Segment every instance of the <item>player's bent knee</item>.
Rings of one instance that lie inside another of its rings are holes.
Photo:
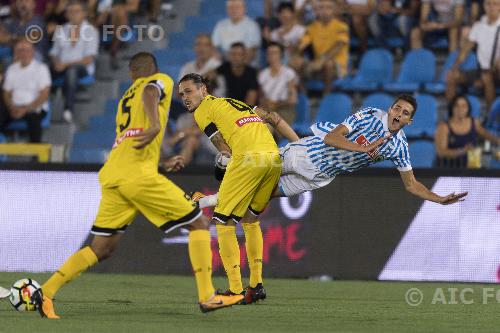
[[[191,230],[208,230],[210,225],[210,221],[209,220],[206,216],[202,215],[192,223],[189,225],[188,229]]]
[[[247,211],[246,213],[240,222],[243,223],[254,223],[258,221],[258,216],[251,212],[252,211]]]

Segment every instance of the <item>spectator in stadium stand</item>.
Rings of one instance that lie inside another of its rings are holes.
[[[368,27],[368,18],[374,13],[375,9],[376,0],[344,0],[345,2],[347,14],[349,14],[352,18],[352,27],[355,33],[359,40],[359,48],[360,52],[366,51],[368,47],[368,36],[369,32]]]
[[[282,63],[283,51],[283,46],[275,42],[270,42],[267,48],[267,59],[269,66],[264,69],[259,73],[258,78],[260,89],[260,104],[266,111],[278,113],[285,122],[292,125],[296,117],[297,91],[297,76],[294,70]]]
[[[485,129],[483,127],[478,119],[474,119],[471,115],[471,106],[465,95],[456,95],[450,103],[448,109],[448,120],[439,124],[435,134],[435,143],[437,156],[436,163],[438,167],[464,168],[467,167],[467,152],[479,146],[478,143],[480,137],[494,144],[500,145],[500,137],[497,137]]]
[[[209,72],[214,70],[221,65],[221,61],[217,56],[212,43],[210,35],[203,33],[196,36],[193,48],[196,56],[195,60],[188,62],[182,66],[179,76],[179,80],[187,74],[191,73],[195,73],[204,76]]]
[[[66,23],[67,19],[65,14],[67,5],[69,0],[56,0],[48,2],[44,15],[47,26],[47,33],[52,36],[56,29],[58,25],[62,25]]]
[[[88,75],[94,75],[95,67],[95,58],[98,54],[99,40],[99,34],[96,28],[91,25],[86,19],[86,5],[78,0],[72,0],[68,5],[66,12],[69,22],[63,26],[57,28],[54,34],[54,43],[50,51],[50,55],[53,71],[56,77],[60,76],[64,77],[63,92],[65,103],[65,108],[63,114],[63,119],[67,122],[72,122],[74,108],[76,91],[78,86],[78,80]]]
[[[405,44],[409,43],[409,39],[411,30],[414,26],[418,19],[419,10],[420,4],[418,0],[379,0],[377,4],[376,11],[369,19],[369,25],[371,33],[375,37],[378,47],[388,48],[388,38],[393,37],[401,37],[405,40]]]
[[[130,18],[139,12],[140,0],[90,0],[87,2],[88,14],[88,19],[94,26],[99,27],[106,25],[102,32],[107,34],[106,38],[112,42],[109,44],[110,58],[110,67],[114,70],[120,69],[119,62],[119,51],[126,36],[130,22]],[[151,1],[154,14],[151,14],[150,18],[158,14],[158,0]]]
[[[190,164],[195,158],[197,163],[203,164],[206,160],[207,164],[213,162],[215,156],[218,152],[211,142],[209,138],[201,132],[199,128],[194,121],[193,114],[186,111],[185,113],[180,114],[175,123],[175,132],[164,139],[162,147],[162,155],[167,158],[175,155],[179,155],[183,157],[185,166],[186,165]],[[168,164],[168,158],[162,164],[167,163],[166,168]]]
[[[447,75],[447,82],[446,97],[450,102],[456,94],[458,86],[476,84],[483,87],[488,110],[496,97],[495,90],[495,81],[499,81],[500,55],[500,0],[485,0],[484,7],[486,14],[477,22],[473,26],[467,38],[463,42],[457,59]],[[460,66],[475,47],[480,69],[469,72],[461,72]]]
[[[484,0],[469,0],[471,1],[467,2],[468,5],[466,9],[466,13],[469,15],[466,15],[467,25],[471,26],[477,21],[485,14],[483,8],[483,6]],[[464,35],[463,31],[460,35],[462,36]]]
[[[305,33],[306,29],[303,25],[297,23],[297,20],[294,9],[293,4],[288,2],[284,2],[279,4],[277,9],[279,22],[280,22],[280,27],[269,32],[269,29],[264,29],[264,37],[269,41],[273,41],[279,43],[285,47],[285,59],[286,61],[291,58],[298,48],[300,42]]]
[[[318,13],[319,0],[297,0],[293,2],[298,22],[302,24],[307,25],[313,22],[317,18],[316,13]]]
[[[37,143],[41,142],[42,136],[42,129],[41,125],[42,119],[46,116],[48,109],[48,101],[51,85],[50,71],[47,65],[35,59],[35,52],[34,45],[25,39],[21,39],[14,45],[14,56],[16,61],[7,68],[3,85],[3,98],[6,110],[0,111],[0,129],[4,129],[8,124],[12,120],[22,119],[26,121],[28,130],[29,141],[33,143]]]
[[[232,45],[228,53],[228,61],[226,61],[213,72],[211,72],[208,76],[212,81],[215,80],[215,86],[214,95],[227,97],[242,101],[249,105],[256,105],[258,98],[258,91],[257,70],[245,62],[247,50],[243,43],[237,42]]]
[[[322,78],[325,84],[323,95],[330,93],[332,80],[346,75],[349,58],[349,28],[347,24],[340,19],[340,9],[337,3],[333,0],[320,0],[318,7],[318,18],[306,28],[306,32],[299,45],[299,49],[300,55],[294,56],[289,63],[292,68],[299,73],[302,83],[309,79]],[[310,60],[304,56],[305,51],[311,46],[313,56]]]
[[[45,61],[47,55],[48,45],[48,41],[46,31],[46,26],[44,20],[41,16],[35,15],[36,4],[34,0],[16,0],[13,7],[12,14],[7,20],[0,25],[0,44],[12,45],[18,38],[22,38],[28,36],[35,45],[36,52],[35,55],[38,60]]]
[[[245,60],[247,64],[257,64],[258,52],[261,42],[261,36],[260,29],[257,23],[246,15],[245,0],[227,0],[226,5],[228,18],[222,20],[217,23],[212,34],[212,42],[221,51],[225,58],[232,45],[237,42],[243,43],[248,50]]]
[[[111,43],[110,48],[111,64],[110,62],[111,68],[116,70],[120,68],[119,67],[118,53],[122,43],[123,35],[126,31],[125,29],[121,29],[120,27],[129,26],[129,18],[133,15],[137,13],[139,9],[140,0],[113,0],[112,4],[111,13],[111,22],[114,28],[114,36]]]
[[[448,48],[450,52],[457,50],[459,39],[460,29],[464,22],[464,0],[452,0],[448,1],[432,0],[422,0],[419,25],[412,30],[411,35],[411,47],[414,49],[421,48],[425,45],[430,44],[437,39],[444,37],[448,37]]]

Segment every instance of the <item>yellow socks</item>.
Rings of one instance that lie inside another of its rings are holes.
[[[43,294],[49,298],[52,299],[58,290],[66,283],[72,280],[90,267],[94,265],[98,262],[98,258],[89,246],[83,248],[74,254],[61,266],[57,272],[52,275],[46,283],[42,286]]]
[[[249,264],[250,274],[250,281],[249,285],[254,288],[258,283],[262,283],[262,269],[263,247],[263,239],[262,232],[260,226],[260,222],[256,221],[255,223],[242,223],[243,228],[246,240],[246,250]]]
[[[188,247],[189,255],[195,276],[198,292],[199,301],[204,302],[211,298],[214,293],[214,288],[212,284],[212,254],[210,246],[210,234],[208,230],[194,230],[189,232],[189,240]]]
[[[216,227],[218,237],[219,251],[229,282],[229,287],[232,292],[236,294],[240,294],[243,291],[240,268],[240,253],[239,246],[236,235],[236,226],[217,224]]]

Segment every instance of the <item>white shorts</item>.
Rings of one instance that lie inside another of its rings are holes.
[[[280,156],[282,160],[282,171],[279,183],[278,185],[282,193],[288,197],[323,187],[329,184],[335,177],[330,177],[320,171],[312,162],[307,155],[307,149],[305,140],[311,137],[306,137],[280,148]]]

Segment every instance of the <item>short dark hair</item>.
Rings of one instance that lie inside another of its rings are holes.
[[[246,49],[246,47],[244,43],[240,42],[235,42],[231,44],[230,46],[231,50],[233,48],[241,47],[240,48]]]
[[[148,52],[140,52],[133,55],[129,63],[129,69],[134,72],[146,73],[152,70],[156,72],[158,69],[157,61],[153,54]]]
[[[269,48],[275,46],[273,47],[278,47],[280,50],[283,56],[284,50],[284,48],[282,44],[278,42],[274,41],[270,41],[267,45],[266,50],[269,49]]]
[[[277,13],[281,13],[284,10],[290,10],[291,12],[295,12],[294,4],[288,1],[283,1],[281,2],[280,2],[277,8]]]
[[[205,85],[208,91],[209,85],[209,80],[204,77],[196,73],[190,73],[185,75],[179,80],[179,84],[186,81],[192,81],[194,84],[199,85]]]
[[[395,100],[391,107],[392,108],[398,101],[402,100],[409,103],[413,108],[411,118],[413,118],[417,110],[417,103],[416,98],[409,94],[400,94],[402,95],[398,95]]]
[[[463,98],[466,101],[468,109],[467,116],[468,117],[470,117],[471,111],[471,104],[469,100],[466,95],[462,94],[459,94],[452,98],[452,99],[448,105],[448,119],[450,119],[452,117],[453,113],[454,106],[455,106],[459,99]]]

